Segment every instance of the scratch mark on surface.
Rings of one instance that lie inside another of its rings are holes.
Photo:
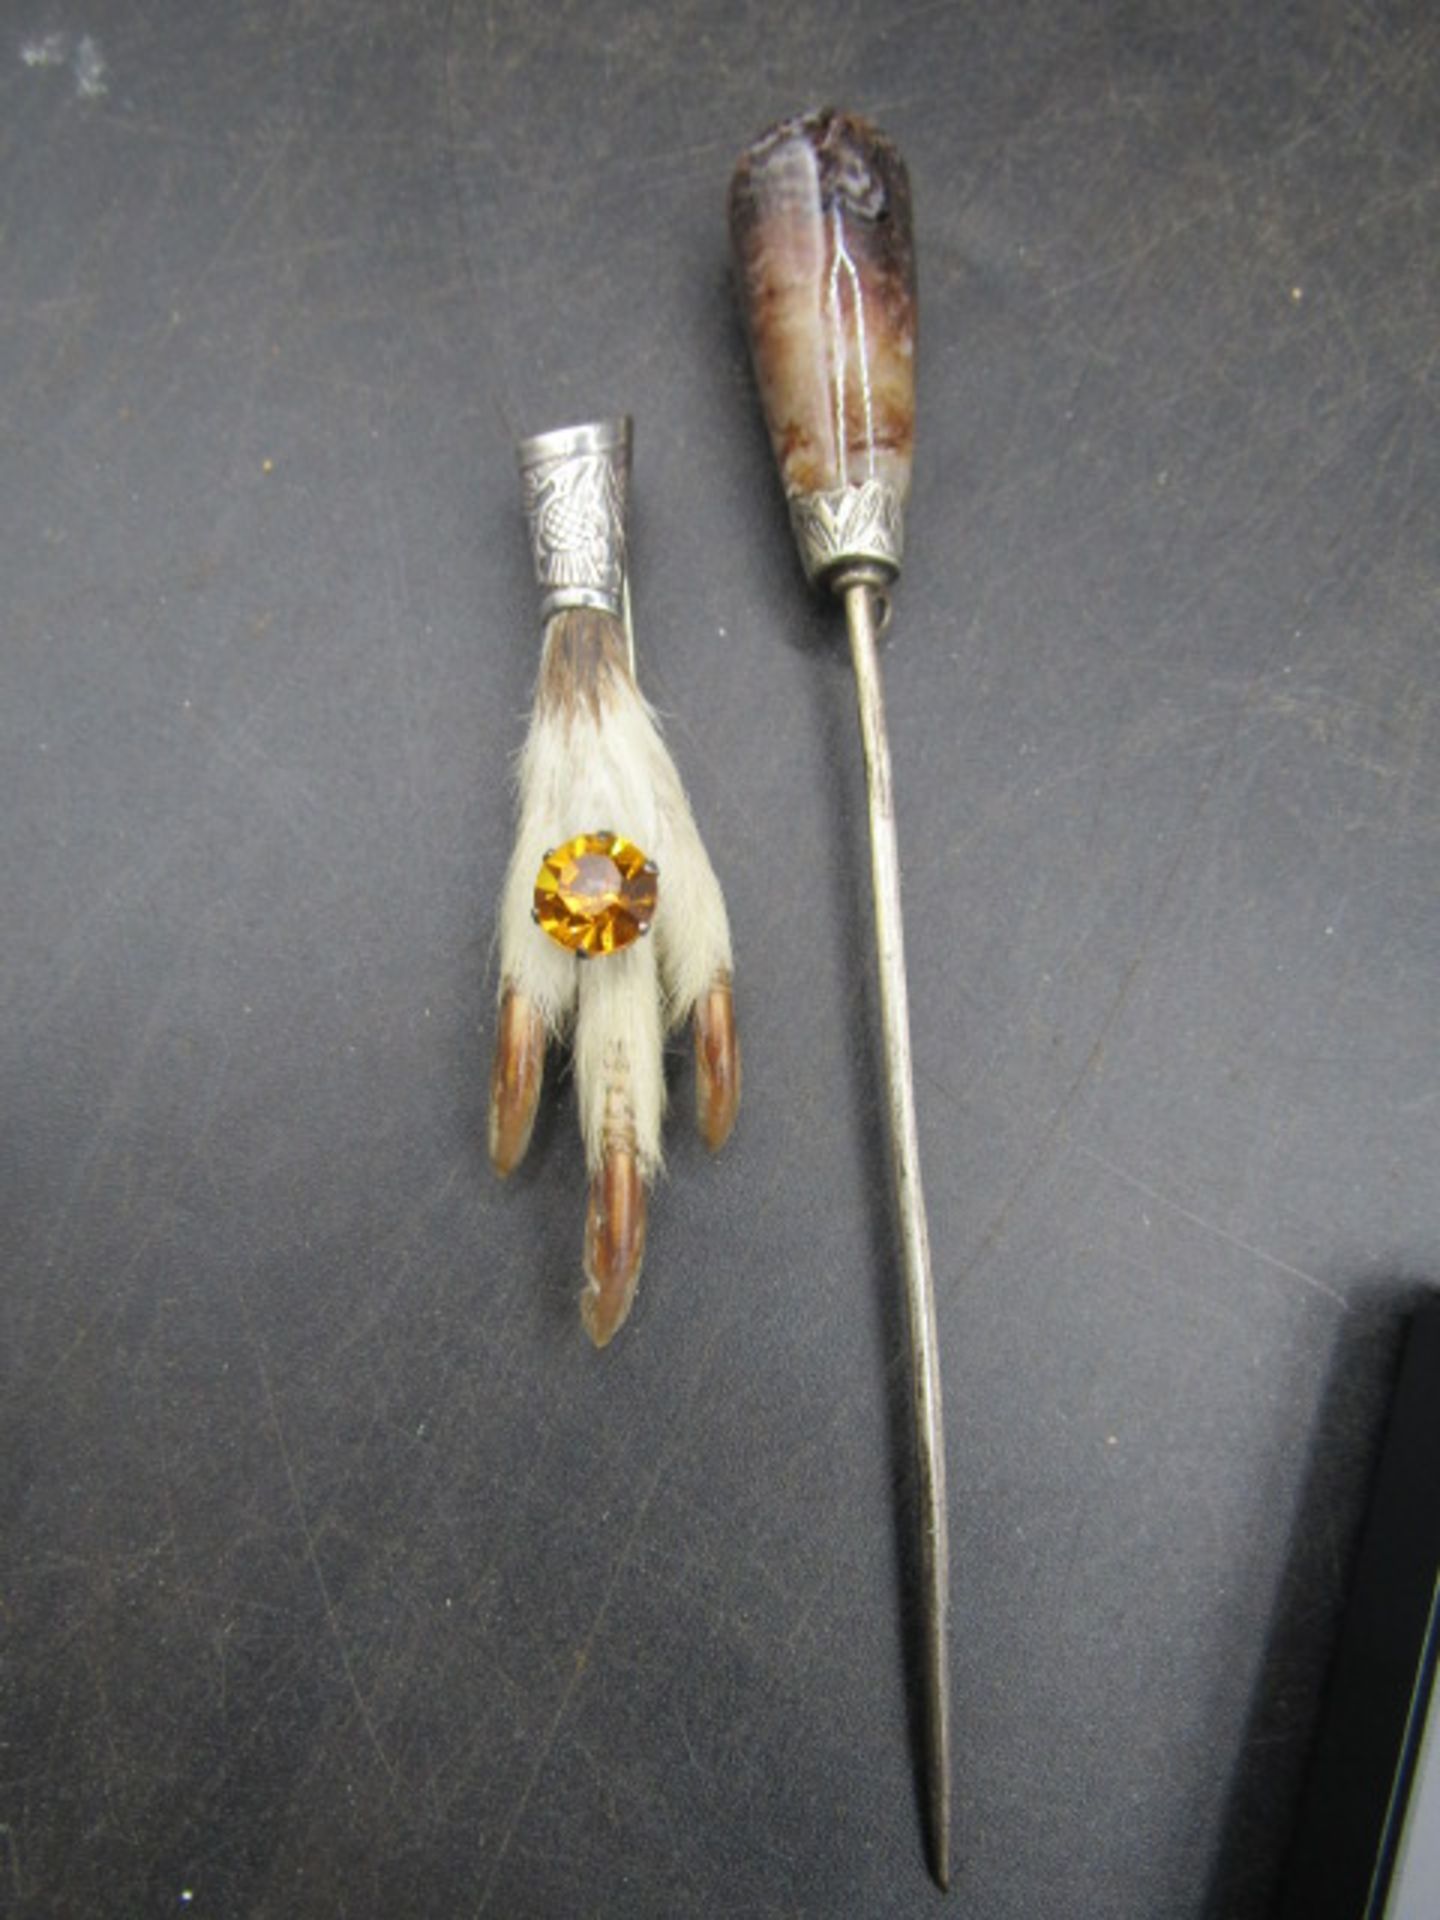
[[[798,1608],[793,1610],[793,1621],[784,1643],[787,1656],[793,1657],[802,1643],[808,1639],[813,1618],[821,1601],[830,1597],[831,1589],[828,1583],[817,1582],[812,1587],[808,1596]],[[841,1422],[839,1413],[828,1425],[830,1431],[827,1435],[827,1441]],[[848,1416],[848,1409],[843,1409],[844,1415]]]
[[[1293,1279],[1330,1300],[1347,1313],[1350,1303],[1343,1293],[1319,1277],[1282,1260],[1185,1207],[1160,1190],[1146,1183],[1088,1147],[1077,1145],[1076,1152],[1175,1215],[1240,1252]]]
[[[234,257],[255,215],[264,208],[268,199],[280,190],[296,136],[288,131],[275,140],[263,157],[252,183],[212,251],[185,287],[186,301],[194,306],[214,275]],[[269,321],[261,304],[254,342],[250,351],[250,382],[242,400],[236,443],[243,445],[254,408],[263,365],[261,346]],[[152,429],[184,387],[183,375],[177,372],[158,394],[146,412]],[[181,323],[182,309],[174,309],[154,342],[162,352]]]
[[[710,1775],[702,1765],[691,1740],[684,1715],[677,1709],[673,1716],[681,1737],[691,1769],[704,1781],[709,1785]]]
[[[481,1888],[473,1920],[480,1920],[488,1909],[502,1865],[558,1739],[572,1703],[588,1671],[592,1649],[604,1623],[614,1595],[630,1561],[649,1510],[673,1459],[678,1435],[687,1431],[691,1408],[709,1374],[709,1358],[722,1330],[718,1326],[699,1358],[693,1384],[675,1418],[668,1444],[661,1449],[655,1470],[639,1502],[573,1664],[573,1668],[541,1740],[538,1753],[503,1830],[490,1869]]]
[[[252,1333],[252,1347],[265,1401],[268,1420],[280,1455],[308,1560],[320,1595],[328,1627],[335,1642],[344,1675],[373,1750],[392,1786],[397,1785],[397,1776],[381,1744],[376,1727],[360,1687],[347,1649],[320,1561],[280,1417],[263,1351]]]
[[[629,1562],[630,1553],[658,1486],[666,1461],[662,1461],[641,1501],[625,1541],[603,1590],[594,1616],[579,1649],[571,1672],[543,1737],[533,1765],[503,1831],[476,1909],[476,1920],[487,1911],[498,1873],[557,1741],[572,1702],[588,1671],[590,1651],[602,1626],[617,1585]]]
[[[1207,811],[1221,771],[1233,747],[1234,733],[1217,755],[1202,782],[1197,801],[1174,856],[1162,880],[1154,906],[1141,927],[1138,942],[1099,1021],[1092,1044],[1026,1162],[984,1232],[974,1253],[963,1262],[958,1279],[962,1282],[977,1269],[1002,1236],[1012,1213],[1044,1164],[1082,1092],[1101,1065],[1111,1035],[1148,960],[1154,935],[1167,909],[1199,826]]]
[[[19,1844],[12,1826],[8,1823],[0,1823],[0,1840],[4,1841],[10,1867],[10,1877],[16,1899],[23,1899],[25,1890],[22,1877]]]
[[[460,142],[457,135],[459,86],[459,57],[455,33],[457,0],[451,0],[441,35],[442,57],[441,113],[444,158],[454,203],[461,258],[474,299],[479,343],[491,369],[490,395],[509,440],[518,438],[518,429],[511,417],[506,396],[516,392],[514,384],[507,380],[498,338],[489,318],[488,289],[492,280],[499,279],[503,306],[506,286],[504,247],[498,243],[483,250],[487,269],[483,276],[477,267],[459,169]],[[494,32],[493,8],[489,16],[490,31]]]

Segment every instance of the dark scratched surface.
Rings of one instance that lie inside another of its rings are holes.
[[[829,99],[875,114],[911,162],[922,281],[921,427],[907,574],[886,659],[905,866],[919,1091],[949,1405],[958,1887],[949,1910],[982,1920],[1253,1920],[1278,1874],[1406,1310],[1439,1281],[1440,22],[1425,5],[393,5],[374,0],[9,0],[0,35],[0,1080],[0,1912],[22,1916],[910,1917],[942,1910],[922,1865],[907,1693],[909,1418],[881,1150],[858,748],[839,630],[798,578],[731,304],[722,203],[736,149],[775,117]],[[562,1078],[525,1174],[501,1189],[482,1151],[497,896],[538,631],[510,445],[517,434],[620,409],[636,416],[634,591],[639,654],[730,896],[748,1072],[740,1131],[715,1165],[689,1135],[690,1067],[676,1050],[671,1155],[633,1324],[599,1357],[575,1317],[583,1180]]]

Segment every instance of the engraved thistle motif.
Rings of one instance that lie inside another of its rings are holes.
[[[896,487],[872,478],[856,486],[791,495],[788,502],[792,525],[808,579],[815,582],[843,562],[869,561],[898,572],[903,555],[904,536],[902,500]]]
[[[537,579],[545,593],[545,615],[567,605],[593,605],[619,613],[625,570],[626,472],[628,449],[581,444],[569,450],[534,449],[551,455],[522,463],[521,475],[525,515],[529,527]]]

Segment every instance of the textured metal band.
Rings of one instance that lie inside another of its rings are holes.
[[[568,606],[592,606],[623,617],[626,553],[625,526],[631,453],[631,421],[626,417],[545,433],[522,441],[517,448],[523,500],[544,618]]]
[[[903,502],[897,489],[885,482],[871,478],[862,483],[833,490],[791,494],[788,501],[792,526],[807,577],[813,582],[822,580],[842,564],[869,563],[885,569],[893,576],[900,571],[904,544]]]
[[[567,608],[592,608],[618,616],[622,615],[622,605],[613,594],[587,587],[576,586],[552,588],[542,595],[542,618],[547,619],[553,614]]]

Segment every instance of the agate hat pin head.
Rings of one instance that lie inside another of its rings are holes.
[[[897,574],[903,553],[903,511],[910,484],[915,417],[916,293],[910,187],[905,163],[896,147],[868,120],[828,109],[782,122],[745,149],[730,185],[729,222],[741,303],[764,414],[805,569],[811,580],[830,580],[841,570],[861,563]]]

